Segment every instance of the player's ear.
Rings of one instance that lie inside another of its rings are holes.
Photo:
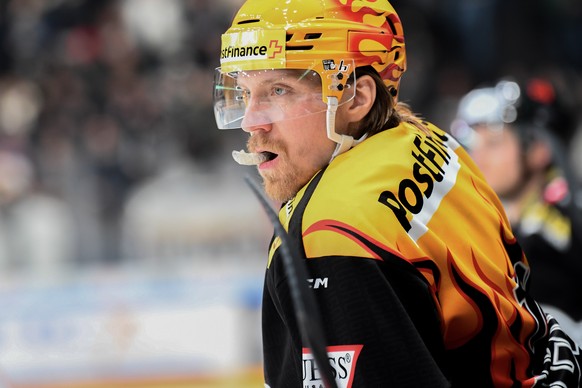
[[[376,85],[372,77],[368,75],[364,75],[356,79],[356,90],[354,98],[346,104],[345,117],[349,123],[356,123],[364,119],[373,106],[376,96]]]

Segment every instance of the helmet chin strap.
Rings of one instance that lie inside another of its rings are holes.
[[[365,139],[367,134],[363,135],[360,139],[355,139],[351,136],[338,134],[335,129],[336,114],[338,106],[338,101],[337,97],[328,97],[326,120],[326,125],[327,135],[329,139],[337,143],[336,147],[331,157],[330,162],[337,156],[347,151]]]

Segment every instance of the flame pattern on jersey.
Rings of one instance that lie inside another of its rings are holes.
[[[310,260],[334,256],[372,259],[378,261],[398,259],[413,266],[428,282],[441,318],[441,331],[454,382],[480,382],[476,386],[512,386],[516,382],[525,387],[545,386],[554,382],[560,386],[578,386],[580,379],[580,349],[540,307],[527,293],[529,270],[527,259],[512,232],[501,204],[465,152],[447,135],[432,126],[434,140],[427,139],[405,124],[367,140],[328,166],[310,197],[302,216],[302,237],[306,258]],[[415,218],[425,221],[426,232],[415,240],[406,231]],[[451,172],[457,174],[450,187],[436,203],[430,201]],[[385,189],[394,194],[380,206],[372,202]],[[285,226],[296,210],[279,213]],[[294,209],[305,193],[301,192],[288,208]],[[371,155],[391,155],[385,160],[371,160]],[[430,218],[423,217],[423,208],[430,208]],[[452,168],[455,161],[460,163],[460,169]],[[375,163],[375,168],[363,169]],[[376,171],[391,171],[387,175]],[[413,180],[419,184],[413,190]]]
[[[477,368],[471,369],[471,375],[456,374],[455,381],[472,381],[477,375],[484,386],[503,386],[508,380],[521,382],[523,387],[535,387],[539,381],[566,382],[568,387],[580,380],[580,367],[575,358],[580,356],[580,348],[563,332],[554,318],[550,316],[545,317],[539,306],[528,297],[524,289],[529,269],[522,263],[522,252],[516,240],[504,238],[507,234],[501,231],[500,235],[509,259],[507,270],[515,283],[509,281],[500,285],[487,277],[474,256],[472,260],[477,272],[472,276],[462,273],[449,250],[447,254],[447,269],[453,281],[455,291],[469,302],[478,318],[478,324],[475,331],[458,343],[447,342],[449,362],[462,365],[469,358]],[[331,231],[349,238],[371,254],[375,260],[382,260],[393,255],[406,260],[398,251],[386,246],[347,224],[333,220],[323,220],[312,225],[304,232],[304,236],[320,231]],[[432,286],[437,302],[442,277],[439,268],[433,260],[425,258],[407,260],[424,276],[433,280]],[[541,371],[535,371],[531,366],[537,352],[545,355]],[[523,331],[526,321],[533,319],[535,328],[527,338],[523,341]],[[507,310],[498,294],[513,302],[511,308]],[[490,299],[488,290],[495,291],[494,297]],[[443,322],[447,322],[449,318],[443,315]],[[500,315],[504,309],[506,318]]]

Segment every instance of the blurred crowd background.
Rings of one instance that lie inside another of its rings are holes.
[[[254,230],[254,225],[232,225],[245,206],[237,201],[237,193],[227,180],[230,147],[243,145],[244,137],[238,132],[220,133],[216,129],[211,106],[213,70],[216,66],[221,32],[225,30],[240,1],[174,0],[84,1],[2,0],[0,7],[0,264],[11,271],[38,272],[118,264],[134,259],[146,264],[156,260],[164,262],[203,250],[232,248],[238,251],[246,239],[227,234],[234,231]]]
[[[234,215],[224,218],[213,208],[244,213],[240,206],[234,206],[238,192],[227,181],[238,176],[228,152],[245,144],[243,133],[216,130],[211,105],[213,70],[218,64],[220,37],[242,0],[3,0],[0,4],[0,264],[13,270],[117,264],[126,260],[152,260],[187,255],[198,248],[209,249],[208,243],[234,246],[246,240],[225,238]],[[582,110],[582,3],[574,0],[503,1],[499,0],[464,1],[394,0],[393,4],[403,20],[410,68],[403,78],[401,98],[427,119],[446,129],[454,116],[457,100],[472,88],[506,75],[541,74],[556,81],[573,110]],[[225,177],[223,188],[216,180],[216,176]]]
[[[261,272],[270,229],[258,205],[243,183],[242,175],[253,172],[235,165],[230,156],[231,150],[242,148],[246,140],[242,131],[217,131],[211,105],[214,68],[218,65],[221,32],[225,31],[242,0],[0,0],[0,278],[8,282],[34,274],[35,279],[62,274],[74,275],[107,268],[163,268],[202,260],[220,271],[242,261]],[[401,99],[410,104],[415,111],[446,130],[452,122],[459,99],[472,88],[507,75],[543,75],[552,79],[573,111],[582,112],[582,3],[578,0],[392,0],[405,28],[409,68],[402,81]],[[578,130],[569,141],[569,157],[579,183],[582,179],[582,140]]]

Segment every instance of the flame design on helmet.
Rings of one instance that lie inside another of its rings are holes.
[[[348,33],[348,50],[354,54],[357,66],[371,65],[376,69],[388,87],[392,86],[397,90],[400,78],[406,67],[406,58],[404,46],[404,38],[402,25],[399,17],[388,1],[381,1],[336,0],[340,4],[344,4],[350,9],[351,13],[346,13],[346,19],[352,16],[352,20],[365,26],[368,31]]]
[[[265,31],[285,30],[285,52],[286,68],[299,68],[309,63],[309,67],[321,74],[323,91],[332,89],[331,80],[322,65],[311,65],[326,60],[337,62],[352,60],[356,67],[371,66],[380,74],[386,86],[396,95],[401,77],[406,68],[406,59],[403,30],[400,19],[391,4],[386,0],[290,0],[273,2],[261,0],[247,0],[234,18],[232,25],[226,33],[244,33],[258,30]],[[245,69],[245,63],[239,63],[241,70],[257,69],[256,60]]]

